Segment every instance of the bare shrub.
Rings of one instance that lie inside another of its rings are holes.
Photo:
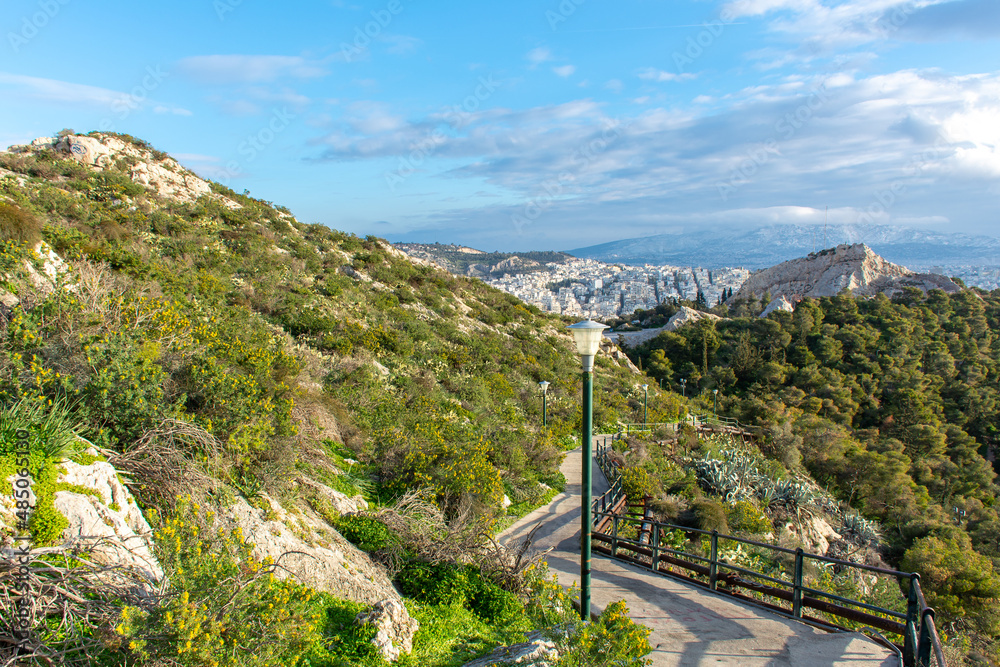
[[[41,238],[42,223],[31,213],[22,209],[12,203],[0,202],[0,239],[22,243],[33,247]]]
[[[175,419],[169,418],[142,434],[133,446],[123,453],[105,451],[113,465],[127,474],[130,490],[147,504],[162,507],[173,507],[177,497],[190,494],[194,497],[203,497],[219,484],[215,476],[208,474],[194,458],[199,455],[206,457],[210,465],[221,465],[222,455],[222,446],[215,437],[197,425]],[[142,480],[141,484],[134,480]]]

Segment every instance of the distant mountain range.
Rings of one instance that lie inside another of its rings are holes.
[[[843,244],[864,243],[888,261],[912,268],[917,267],[927,268],[939,265],[1000,265],[1000,238],[943,233],[899,226],[881,225],[831,225],[826,227],[795,225],[767,225],[753,230],[700,229],[680,234],[666,234],[618,241],[566,251],[575,257],[594,259],[610,263],[691,266],[714,268],[741,266],[752,269],[764,268],[823,249]]]

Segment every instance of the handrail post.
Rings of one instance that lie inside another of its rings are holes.
[[[658,572],[659,558],[659,535],[660,531],[658,525],[654,524],[651,539],[652,556],[651,567],[654,572]]]
[[[718,571],[718,530],[713,530],[711,534],[710,549],[711,547],[709,568],[710,570],[709,577],[709,584],[710,590],[717,591]]]
[[[920,667],[930,667],[930,660],[932,644],[929,625],[927,621],[927,617],[934,618],[936,614],[932,608],[926,607],[921,611],[920,635],[918,645],[917,665]]]
[[[919,602],[917,592],[917,586],[919,586],[919,574],[915,573],[910,575],[907,599],[907,609],[906,624],[904,636],[904,664],[908,667],[916,665],[917,649],[916,645],[919,619]]]
[[[612,533],[611,548],[611,554],[613,558],[617,556],[618,533],[619,527],[619,514],[614,512],[613,517]]]
[[[800,546],[795,553],[795,561],[793,583],[793,607],[792,612],[794,618],[801,618],[802,614],[801,608],[802,604],[802,585],[803,571],[804,551]]]

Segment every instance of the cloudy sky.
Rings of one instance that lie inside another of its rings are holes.
[[[490,250],[565,249],[624,238],[718,226],[757,226],[763,223],[882,222],[1000,236],[1000,2],[993,0],[510,0],[500,4],[422,0],[304,1],[281,6],[256,0],[178,0],[168,3],[108,3],[104,9],[80,0],[8,0],[3,13],[0,52],[0,144],[22,143],[66,128],[125,132],[146,139],[200,174],[290,208],[301,220],[396,240],[455,242]]]

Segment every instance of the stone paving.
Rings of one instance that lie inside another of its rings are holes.
[[[901,663],[895,653],[859,633],[831,633],[751,605],[745,605],[690,584],[602,556],[594,553],[592,567],[592,612],[597,613],[613,601],[625,599],[634,620],[651,628],[650,643],[655,648],[651,656],[654,667],[683,667],[707,665],[723,665],[735,667],[792,666],[825,667],[856,665],[895,667]],[[564,586],[579,582],[580,564],[581,449],[567,453],[560,470],[567,478],[567,489],[547,505],[534,511],[499,535],[500,542],[517,541],[538,525],[532,548],[539,550],[554,547],[546,559],[550,569]],[[595,463],[593,469],[595,498],[608,489],[607,482]]]

